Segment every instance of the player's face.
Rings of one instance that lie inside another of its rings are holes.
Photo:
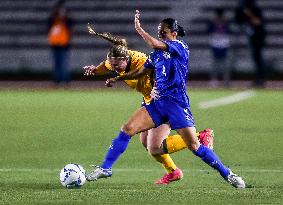
[[[175,33],[177,32],[172,32],[171,29],[169,29],[167,24],[161,23],[160,23],[158,27],[158,35],[159,39],[164,40],[172,40],[176,38]]]
[[[112,68],[113,69],[118,72],[120,72],[125,71],[128,63],[128,58],[124,57],[126,58],[119,59],[121,58],[110,58],[109,61]]]

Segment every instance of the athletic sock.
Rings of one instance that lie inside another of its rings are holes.
[[[168,136],[167,138],[163,140],[162,144],[162,148],[165,153],[171,154],[175,152],[177,152],[185,148],[187,148],[187,146],[180,135],[171,135],[173,136]],[[200,135],[199,132],[196,132],[197,137],[199,138]]]
[[[163,149],[165,153],[171,154],[175,152],[179,151],[185,148],[187,148],[187,146],[180,135],[172,135],[174,136],[169,136],[165,139],[164,139],[162,143]]]
[[[101,166],[101,168],[108,169],[112,167],[119,157],[126,149],[131,138],[131,137],[122,131],[120,131],[119,135],[114,139],[113,139],[112,143],[109,148],[104,160],[104,161]]]
[[[200,132],[196,132],[196,135],[199,140],[200,134]]]
[[[177,167],[172,159],[169,154],[159,154],[155,155],[152,155],[156,160],[162,164],[165,169],[167,173],[172,173],[175,169],[176,171]]]
[[[201,144],[199,148],[197,151],[193,151],[194,154],[199,157],[206,163],[218,171],[222,177],[226,179],[230,172],[228,168],[224,166],[216,154],[210,149],[202,145]]]

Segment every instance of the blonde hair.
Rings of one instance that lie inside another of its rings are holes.
[[[128,58],[129,56],[129,51],[128,53],[127,43],[126,39],[121,38],[117,36],[115,36],[108,32],[98,33],[93,30],[90,25],[89,23],[88,25],[88,29],[89,33],[102,38],[114,44],[109,50],[108,55],[107,53],[107,58],[121,58],[119,59]]]
[[[103,38],[109,41],[114,44],[109,50],[108,55],[107,53],[107,58],[116,58],[121,59],[130,57],[129,56],[129,54],[127,46],[127,42],[126,40],[116,36],[111,35],[113,34],[108,33],[104,33],[100,36]]]
[[[127,47],[127,43],[126,39],[121,38],[117,36],[115,36],[108,32],[103,32],[105,33],[97,33],[97,36],[102,37],[104,39],[109,41],[115,45],[119,45]]]
[[[109,50],[108,55],[107,53],[107,58],[120,58],[118,59],[128,58],[129,56],[129,52],[127,47],[122,45],[113,45]]]

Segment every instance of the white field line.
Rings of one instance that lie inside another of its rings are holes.
[[[252,97],[256,95],[255,91],[251,90],[245,90],[247,91],[239,92],[237,93],[232,95],[219,98],[212,100],[200,102],[198,105],[200,109],[207,109],[209,108],[222,106],[231,104],[239,102],[247,99]]]
[[[60,169],[40,169],[32,168],[34,169],[24,168],[6,168],[8,169],[3,168],[1,170],[0,168],[0,172],[30,172],[51,173],[58,172],[59,174]],[[240,169],[241,172],[261,173],[283,173],[283,168],[282,170],[266,169]],[[162,170],[160,169],[115,169],[112,171],[117,172],[159,172]],[[207,172],[214,171],[213,169],[182,169],[183,172]]]

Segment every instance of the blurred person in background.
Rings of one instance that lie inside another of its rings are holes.
[[[211,81],[210,84],[212,87],[217,87],[219,83],[218,78],[219,76],[224,82],[224,86],[229,86],[230,78],[230,69],[228,65],[228,53],[230,46],[230,41],[229,36],[230,32],[229,28],[229,24],[224,15],[224,11],[223,8],[216,8],[214,11],[214,18],[208,22],[208,26],[207,31],[210,37],[209,40],[209,46],[210,44],[213,59],[213,63],[212,68],[210,74]]]
[[[51,48],[53,60],[53,81],[57,84],[67,84],[70,80],[69,65],[70,51],[69,53],[70,48],[71,34],[72,19],[68,16],[68,12],[64,6],[65,1],[60,0],[56,3],[48,20],[48,43]]]
[[[263,51],[265,43],[266,34],[265,25],[261,9],[256,5],[254,0],[244,0],[240,1],[240,6],[236,10],[235,19],[236,17],[236,22],[244,28],[246,34],[247,34],[249,41],[252,59],[256,67],[256,76],[255,80],[254,85],[258,87],[263,87],[265,79],[265,67],[263,57]]]

